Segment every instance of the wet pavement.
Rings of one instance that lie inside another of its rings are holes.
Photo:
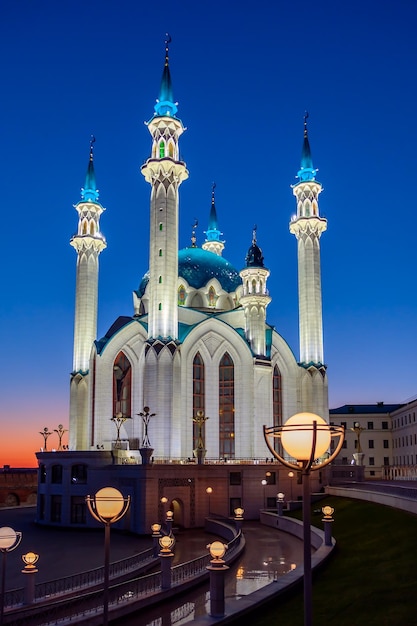
[[[59,578],[102,566],[104,555],[104,530],[62,529],[39,526],[34,522],[35,507],[0,510],[0,526],[10,526],[23,534],[21,544],[7,556],[6,589],[16,589],[24,586],[22,555],[31,550],[39,554],[37,583]],[[302,562],[302,542],[292,536],[249,520],[242,525],[247,547],[226,573],[225,586],[225,600],[243,598],[269,584]],[[151,626],[157,620],[165,626],[176,625],[194,621],[198,616],[207,615],[209,607],[209,587],[207,582],[155,607],[137,612],[123,618],[123,626]],[[203,529],[182,531],[176,535],[173,564],[189,560],[206,553],[206,544],[219,537],[205,533]],[[152,546],[151,536],[139,536],[111,529],[111,562],[126,558]]]

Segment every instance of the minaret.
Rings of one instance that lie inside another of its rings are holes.
[[[323,343],[322,313],[321,273],[320,266],[320,237],[327,227],[327,220],[319,216],[318,197],[322,190],[321,184],[315,180],[316,171],[313,166],[308,136],[307,124],[308,112],[304,117],[304,137],[301,162],[301,167],[298,173],[299,182],[293,186],[293,192],[297,200],[297,213],[290,222],[290,232],[296,236],[298,244],[298,276],[299,310],[300,360],[300,364],[307,368],[324,368]]]
[[[266,285],[267,279],[270,274],[269,270],[264,266],[264,259],[261,249],[257,246],[256,231],[256,225],[253,230],[252,244],[246,256],[246,267],[239,272],[243,283],[243,294],[240,299],[240,304],[244,307],[245,321],[245,331],[247,340],[250,342],[251,348],[255,356],[266,356],[266,338],[265,333],[266,309],[271,300]]]
[[[206,232],[206,239],[202,246],[203,250],[211,251],[221,257],[225,242],[220,239],[222,233],[219,231],[218,226],[217,216],[215,204],[215,193],[214,191],[216,186],[213,182],[212,189],[212,193],[210,214],[208,227]]]
[[[144,177],[151,185],[150,216],[149,300],[148,313],[148,338],[178,339],[178,296],[177,292],[178,270],[178,221],[179,187],[182,181],[189,177],[185,164],[179,158],[178,139],[185,129],[180,119],[176,117],[177,105],[173,100],[169,61],[169,45],[171,39],[168,35],[165,44],[165,60],[159,97],[154,108],[156,112],[147,125],[153,139],[151,156],[141,168]]]
[[[93,144],[96,139],[92,138],[90,144],[90,155],[84,188],[81,193],[81,200],[75,206],[79,216],[77,233],[72,237],[70,243],[75,249],[77,253],[76,292],[74,342],[73,365],[73,373],[78,373],[84,374],[88,372],[90,354],[93,342],[96,338],[97,328],[97,318],[99,254],[107,245],[104,236],[101,234],[99,220],[104,208],[98,201],[99,193],[96,186],[93,157]]]
[[[81,201],[75,205],[79,217],[77,233],[71,238],[70,243],[75,249],[77,253],[75,309],[73,362],[73,369],[71,381],[70,434],[70,449],[85,449],[88,444],[86,438],[85,428],[87,417],[87,385],[80,383],[85,383],[88,376],[90,354],[97,332],[98,289],[99,254],[107,245],[104,237],[100,231],[99,217],[105,209],[98,201],[99,193],[96,187],[93,156],[93,145],[96,139],[92,136],[90,144],[90,154],[84,187],[81,192]]]

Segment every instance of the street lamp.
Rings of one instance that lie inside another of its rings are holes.
[[[225,564],[223,558],[226,552],[228,546],[219,541],[215,541],[212,543],[207,545],[212,559],[207,567],[210,573],[210,616],[215,617],[223,617],[225,614],[225,605],[224,582],[225,573],[229,568]]]
[[[23,574],[27,574],[26,578],[25,595],[25,604],[32,604],[34,600],[35,590],[35,575],[38,571],[36,564],[39,559],[39,555],[33,552],[29,552],[23,555],[22,554],[22,559],[25,564],[24,570],[21,570]]]
[[[292,416],[283,426],[263,427],[265,441],[270,451],[282,464],[290,469],[302,472],[303,494],[303,531],[304,553],[304,626],[312,626],[312,583],[311,560],[311,515],[310,472],[321,468],[329,464],[341,450],[344,439],[344,427],[329,425],[322,417],[306,411]],[[328,453],[333,437],[338,439],[332,452]],[[280,445],[274,446],[276,439]]]
[[[290,498],[292,502],[293,498],[293,484],[294,472],[290,471],[288,474],[288,476],[290,479],[290,492],[291,496]]]
[[[208,510],[209,516],[211,513],[211,509],[210,505],[211,495],[213,491],[214,490],[210,487],[207,487],[206,490],[206,492],[208,496]]]
[[[267,480],[265,479],[264,478],[261,482],[261,483],[263,487],[263,507],[265,510],[266,506],[265,493],[265,488],[267,484]]]
[[[110,528],[112,524],[118,521],[124,516],[128,509],[130,504],[130,496],[125,497],[121,492],[111,486],[100,489],[94,496],[86,495],[86,502],[90,513],[96,520],[102,522],[105,526],[105,551],[104,574],[103,622],[103,626],[108,626],[109,585],[110,545]]]
[[[19,544],[23,535],[20,531],[16,531],[10,527],[2,527],[0,530],[0,550],[2,553],[2,570],[1,587],[0,610],[0,624],[3,625],[4,607],[5,586],[6,566],[6,559],[7,553],[15,549]]]
[[[124,416],[120,411],[116,415],[109,419],[116,425],[117,435],[115,445],[116,450],[121,448],[121,444],[120,431],[123,424],[129,419],[131,419],[132,418],[128,416]]]

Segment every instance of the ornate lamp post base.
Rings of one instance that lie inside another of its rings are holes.
[[[153,448],[143,447],[145,448],[140,448],[140,452],[142,459],[142,463],[143,465],[147,465],[152,463],[152,457],[154,450]]]

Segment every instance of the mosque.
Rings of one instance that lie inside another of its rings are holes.
[[[82,510],[86,494],[108,483],[130,492],[146,515],[152,516],[152,502],[160,509],[160,494],[166,496],[186,527],[199,523],[204,507],[199,494],[208,482],[216,484],[219,495],[223,478],[230,487],[225,509],[226,514],[238,503],[248,511],[251,505],[243,495],[243,487],[257,471],[253,493],[259,492],[258,475],[264,477],[267,452],[262,425],[281,425],[296,412],[309,411],[329,419],[327,373],[324,365],[320,265],[320,238],[328,223],[320,214],[318,199],[322,187],[315,177],[305,116],[301,161],[297,183],[292,186],[297,210],[288,227],[297,240],[300,356],[298,361],[287,343],[265,316],[272,298],[267,285],[270,273],[257,239],[256,227],[241,268],[235,268],[225,257],[225,243],[220,232],[214,185],[203,245],[198,247],[194,236],[189,247],[179,250],[179,198],[181,185],[189,175],[180,153],[180,138],[185,129],[173,96],[168,45],[166,41],[164,65],[159,95],[147,127],[151,136],[150,155],[140,169],[150,188],[149,266],[133,287],[133,315],[118,317],[103,337],[97,338],[99,257],[107,245],[99,223],[104,209],[99,200],[94,167],[94,150],[91,142],[88,167],[80,201],[75,206],[78,216],[78,228],[70,243],[77,254],[73,365],[70,386],[69,450],[38,453],[39,475],[38,522],[73,525],[88,523]],[[150,526],[138,511],[132,514],[131,528],[139,531]],[[278,463],[267,479],[275,500],[279,471]]]

